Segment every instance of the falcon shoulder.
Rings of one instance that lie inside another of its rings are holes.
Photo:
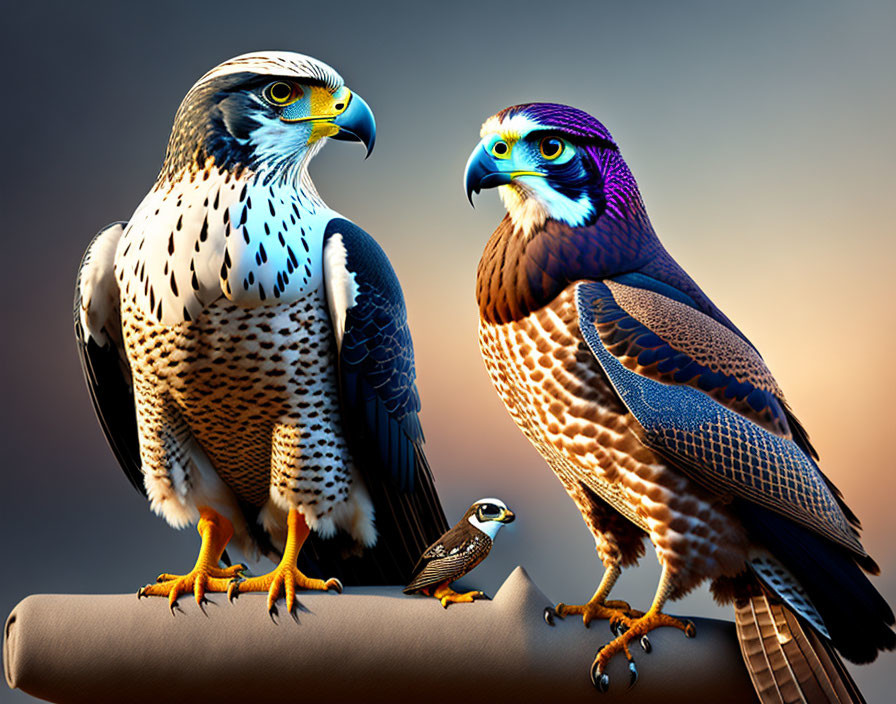
[[[696,308],[687,296],[664,284],[639,275],[577,284],[576,298],[581,334],[625,405],[643,428],[642,441],[711,491],[751,501],[797,522],[849,549],[858,559],[870,561],[861,545],[849,512],[790,428],[784,396],[756,350],[738,334]]]
[[[120,294],[114,271],[115,253],[126,223],[118,222],[109,225],[96,235],[89,245],[79,267],[75,291],[74,308],[74,325],[79,358],[93,405],[107,440],[125,474],[131,483],[141,494],[146,495],[141,467],[131,374],[121,337]]]

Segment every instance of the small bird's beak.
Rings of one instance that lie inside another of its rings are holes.
[[[515,514],[509,509],[505,509],[499,521],[506,524],[515,521]]]
[[[483,144],[479,144],[470,156],[465,169],[464,180],[465,190],[469,201],[473,206],[473,193],[479,193],[481,189],[494,187],[511,183],[512,174],[508,172],[502,172],[495,161],[488,153]]]
[[[345,141],[358,141],[365,145],[368,157],[373,150],[375,143],[376,128],[374,115],[365,101],[355,93],[351,92],[348,105],[344,111],[331,121],[340,130],[330,138]]]

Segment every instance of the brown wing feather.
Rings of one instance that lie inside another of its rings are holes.
[[[457,542],[457,537],[462,534],[463,527],[455,526],[443,536],[445,543],[441,539],[427,549],[419,562],[413,579],[404,590],[405,593],[411,593],[444,582],[458,579],[478,565],[488,555],[493,541],[483,533],[476,531],[471,535],[471,531],[467,530],[461,542]]]

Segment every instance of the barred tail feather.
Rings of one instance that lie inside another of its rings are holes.
[[[786,606],[773,597],[757,583],[753,595],[738,599],[735,606],[735,623],[742,653],[760,701],[764,704],[864,703],[864,699],[839,657],[825,640],[816,635],[810,627],[805,627],[799,618]]]

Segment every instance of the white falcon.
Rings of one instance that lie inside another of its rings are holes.
[[[194,569],[184,576],[164,574],[139,594],[168,596],[172,608],[180,594],[192,592],[199,603],[209,591],[268,591],[268,609],[282,593],[291,611],[296,589],[341,589],[341,582],[405,584],[419,554],[448,527],[423,453],[412,346],[401,289],[385,253],[369,235],[324,204],[308,174],[308,164],[328,138],[360,141],[372,150],[376,126],[369,107],[329,65],[295,52],[261,52],[236,57],[209,71],[190,89],[177,112],[161,174],[129,221],[107,226],[90,243],[79,270],[75,300],[75,328],[90,393],[105,434],[127,476],[148,498],[152,509],[176,528],[196,523],[203,543]],[[231,538],[244,550],[257,549],[281,561],[268,575],[242,580],[242,566],[220,567]]]

